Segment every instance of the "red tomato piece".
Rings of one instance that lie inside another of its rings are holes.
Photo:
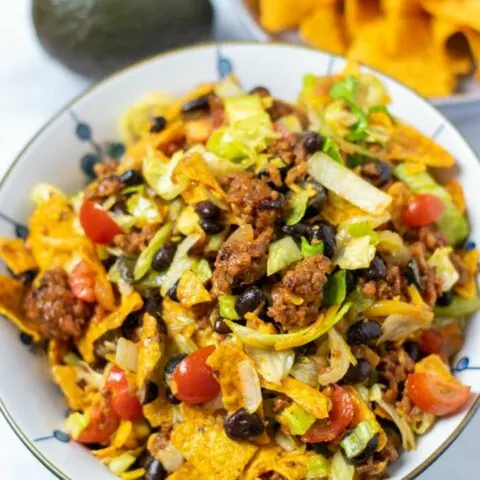
[[[90,200],[85,200],[80,208],[79,217],[80,223],[86,235],[94,242],[102,244],[108,244],[112,242],[115,235],[122,233],[121,229],[101,206]]]
[[[442,350],[443,343],[443,339],[442,334],[435,330],[429,329],[425,330],[421,333],[419,346],[422,351],[429,354],[439,354]]]
[[[461,409],[466,403],[470,396],[470,387],[465,386],[455,381],[448,381],[439,375],[421,372],[410,374],[407,378],[406,383],[407,393],[412,402],[422,410],[437,416],[444,416],[452,414]]]
[[[85,262],[81,261],[69,275],[68,280],[71,289],[74,296],[83,301],[88,303],[92,303],[96,301],[95,288],[95,280],[96,274]]]
[[[133,392],[130,391],[127,378],[125,372],[117,366],[113,366],[110,371],[106,381],[106,390],[111,392],[111,404],[114,411],[121,419],[133,421],[141,418],[143,414],[143,410],[140,402]]]
[[[418,194],[413,202],[406,206],[403,212],[403,221],[407,227],[421,227],[433,223],[443,215],[445,208],[445,206],[441,199],[434,195],[430,194]]]
[[[211,400],[217,396],[220,391],[220,387],[213,375],[211,367],[206,363],[207,359],[215,349],[215,346],[207,346],[192,353],[183,359],[177,366],[172,376],[171,387],[175,397],[184,402],[190,404],[200,404]]]
[[[307,443],[315,443],[332,441],[339,436],[348,428],[354,417],[354,406],[349,393],[345,389],[335,384],[332,388],[332,393],[330,397],[332,402],[332,408],[329,414],[329,418],[324,420],[317,420],[313,426],[302,436],[302,440]]]
[[[94,405],[90,411],[90,421],[88,425],[79,435],[76,439],[78,442],[86,444],[97,443],[103,443],[108,441],[118,427],[120,422],[119,418],[108,403],[104,402],[103,404]]]

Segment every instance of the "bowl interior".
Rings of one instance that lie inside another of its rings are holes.
[[[302,47],[274,44],[224,44],[194,47],[164,54],[130,68],[100,83],[69,105],[57,116],[27,145],[0,185],[0,211],[15,221],[26,223],[32,208],[29,197],[32,187],[39,182],[49,182],[71,193],[82,187],[86,179],[81,169],[81,162],[85,155],[100,155],[118,141],[117,123],[122,112],[131,104],[150,92],[159,91],[181,94],[199,83],[218,80],[221,69],[232,67],[246,90],[259,85],[266,85],[275,96],[289,100],[295,99],[301,86],[302,77],[307,72],[319,75],[340,71],[344,65],[343,59]],[[75,444],[58,441],[61,435],[51,437],[56,429],[61,430],[66,408],[59,390],[50,380],[45,359],[20,342],[18,331],[3,319],[0,323],[0,340],[4,361],[0,363],[0,406],[17,433],[37,457],[61,478],[112,478],[109,472],[83,448]],[[475,201],[480,175],[480,168],[474,153],[454,127],[423,99],[394,80],[383,77],[393,99],[392,112],[414,125],[426,135],[432,136],[455,156],[461,168],[460,179],[465,190],[472,229],[471,240],[480,240],[480,205]],[[410,478],[423,468],[451,442],[471,415],[475,407],[473,399],[469,407],[457,415],[437,423],[431,432],[419,441],[417,450],[403,455],[392,471],[392,479]],[[469,358],[470,365],[480,366],[480,322],[469,321],[465,346],[459,356]],[[465,369],[457,374],[477,392],[480,388],[480,370]],[[11,224],[0,219],[0,236],[14,236],[14,230]]]

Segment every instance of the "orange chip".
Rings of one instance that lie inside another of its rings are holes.
[[[456,23],[460,25],[468,26],[480,32],[480,2],[477,0],[420,0],[422,7],[435,17],[439,17]]]
[[[378,0],[345,0],[344,5],[346,27],[349,35],[353,38],[369,23],[379,18],[380,12]]]
[[[29,270],[32,270],[38,268],[36,262],[30,250],[27,248],[23,239],[18,239],[0,238],[0,259],[4,261],[7,266],[15,275],[20,274]]]
[[[458,285],[454,287],[455,292],[459,295],[464,298],[472,298],[476,297],[477,293],[477,288],[476,277],[478,269],[479,253],[478,249],[471,249],[473,250],[461,252],[460,255],[468,270],[469,277],[467,282],[460,286]]]
[[[313,46],[320,49],[337,54],[342,54],[346,52],[347,46],[347,40],[344,20],[336,7],[320,7],[313,14],[303,20],[300,26],[300,35],[304,41]]]
[[[300,23],[318,4],[320,0],[260,0],[260,23],[266,30],[273,33],[288,29],[297,27]]]
[[[380,5],[383,12],[388,12],[418,13],[421,9],[420,0],[380,0]]]
[[[452,198],[452,200],[457,209],[463,214],[466,210],[466,206],[463,189],[459,182],[454,179],[449,182],[449,183],[445,185],[445,189],[448,191]]]

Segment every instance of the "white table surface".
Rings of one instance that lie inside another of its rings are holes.
[[[50,60],[37,43],[29,17],[29,0],[3,1],[0,19],[0,177],[25,143],[41,126],[48,119],[68,101],[88,86],[88,81],[68,71],[60,65]],[[442,480],[472,480],[479,477],[478,469],[480,465],[478,449],[478,433],[480,429],[480,415],[478,413],[456,442],[436,463],[420,476],[419,480],[437,479]],[[47,471],[27,450],[10,429],[0,414],[0,478],[4,480],[53,480],[54,476]],[[454,120],[456,124],[480,153],[480,114],[475,115]]]

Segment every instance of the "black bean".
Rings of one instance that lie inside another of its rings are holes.
[[[323,242],[324,246],[324,255],[330,259],[334,257],[336,249],[336,242],[335,238],[336,232],[335,227],[328,222],[323,220],[316,223],[313,228],[311,232],[311,236],[310,241],[315,240]]]
[[[380,337],[381,333],[381,329],[380,325],[376,322],[372,320],[362,320],[355,323],[348,328],[346,335],[347,343],[350,345],[358,345],[367,343],[372,340]]]
[[[15,279],[26,285],[27,285],[31,284],[37,275],[38,271],[34,269],[32,269],[21,273],[12,275]]]
[[[162,116],[157,116],[155,117],[154,117],[150,128],[150,132],[152,133],[156,133],[161,132],[165,128],[167,123],[166,119]]]
[[[177,302],[178,300],[177,292],[179,281],[180,280],[177,280],[174,285],[172,285],[167,292],[167,296],[172,300]]]
[[[258,205],[258,209],[261,210],[269,210],[280,209],[282,208],[284,204],[284,200],[283,196],[281,196],[277,199],[265,199],[261,201]]]
[[[200,218],[205,219],[214,219],[218,218],[221,212],[220,208],[216,204],[209,200],[198,202],[195,207],[195,212],[198,214]]]
[[[127,205],[125,199],[120,199],[115,202],[111,209],[112,212],[118,215],[121,215],[128,214],[128,210]]]
[[[34,343],[33,338],[32,336],[24,332],[20,333],[20,341],[25,345],[29,346],[33,344]]]
[[[220,334],[227,334],[231,332],[231,331],[230,327],[226,324],[224,320],[220,319],[217,319],[214,323],[214,331]]]
[[[316,132],[309,132],[305,134],[303,140],[305,149],[307,153],[312,154],[322,149],[323,147],[324,140],[322,136]]]
[[[296,225],[290,226],[286,225],[282,227],[282,232],[288,235],[294,236],[294,237],[299,239],[303,237],[310,239],[312,232],[312,228],[308,225],[301,223],[297,223]]]
[[[167,326],[165,322],[161,316],[161,310],[162,306],[161,299],[158,299],[156,295],[151,295],[145,303],[144,310],[148,313],[155,318],[159,332],[165,335],[167,334]]]
[[[419,347],[417,343],[412,341],[407,341],[403,344],[403,348],[413,361],[416,362],[420,359],[421,355]]]
[[[224,226],[221,222],[209,219],[203,219],[200,221],[200,225],[206,234],[210,235],[214,235],[223,231],[224,227]]]
[[[425,285],[420,273],[418,265],[415,259],[411,259],[407,265],[404,270],[404,274],[408,282],[417,286],[419,290],[424,291]]]
[[[271,96],[270,92],[269,91],[266,87],[260,86],[256,86],[248,93],[253,94],[255,94],[261,97]]]
[[[119,177],[120,181],[126,185],[128,186],[132,186],[139,185],[143,183],[143,178],[141,174],[138,170],[132,169],[131,169],[122,173]]]
[[[358,279],[357,276],[354,271],[350,270],[346,270],[345,272],[346,288],[346,293],[347,295],[353,291],[357,284]]]
[[[117,266],[120,277],[127,283],[130,284],[134,284],[134,268],[137,260],[124,256],[118,257]]]
[[[376,255],[375,256],[370,265],[369,268],[364,270],[363,273],[364,277],[368,280],[374,281],[384,279],[386,275],[386,264],[380,256]]]
[[[374,167],[376,173],[373,175],[364,174],[375,186],[380,187],[384,185],[391,180],[393,172],[392,171],[392,167],[387,163],[380,161],[372,161],[364,164],[362,171],[368,168]]]
[[[356,465],[361,464],[367,461],[370,457],[374,455],[378,447],[379,436],[378,433],[372,437],[363,451],[357,456],[350,459],[350,462]]]
[[[234,440],[241,439],[248,439],[256,437],[260,435],[264,432],[264,424],[258,415],[254,413],[252,414],[248,413],[243,407],[232,414],[226,417],[224,421],[224,428],[227,436]]]
[[[436,303],[439,306],[445,307],[451,304],[453,300],[453,295],[452,291],[447,291],[437,298]]]
[[[182,112],[184,113],[188,113],[199,110],[207,110],[210,108],[209,101],[209,95],[203,95],[187,102],[182,106]]]
[[[343,382],[349,384],[357,384],[362,382],[369,378],[372,371],[372,367],[369,361],[365,359],[358,359],[356,365],[351,365],[342,379]]]
[[[134,464],[134,468],[143,468],[146,470],[150,464],[154,459],[154,457],[149,454],[148,450],[144,450],[140,456],[139,456]]]
[[[166,395],[167,400],[170,404],[177,405],[181,403],[181,401],[177,398],[174,395],[169,387],[166,387],[165,393]]]
[[[311,342],[307,344],[302,346],[295,349],[295,353],[297,358],[304,356],[313,355],[316,353],[318,348],[316,343],[315,342]]]
[[[153,258],[152,264],[152,268],[156,271],[160,272],[164,270],[169,267],[174,257],[177,248],[176,244],[168,243],[161,247],[155,254]]]
[[[149,463],[143,478],[145,480],[162,480],[167,479],[168,473],[165,469],[160,461],[155,458]]]
[[[321,185],[316,182],[309,182],[313,187],[316,192],[314,196],[310,198],[307,204],[308,211],[306,212],[309,214],[318,214],[323,208],[325,204],[327,197],[327,193],[325,188]]]
[[[169,379],[174,372],[179,363],[188,355],[186,354],[178,354],[170,359],[166,364],[164,368],[164,377],[168,377],[167,380],[169,380]]]
[[[145,405],[152,402],[157,398],[159,394],[159,390],[157,384],[151,381],[146,381],[143,386],[139,390],[139,396],[141,404]]]
[[[308,443],[307,445],[306,443],[307,450],[312,450],[318,453],[327,458],[328,458],[332,457],[334,453],[323,443]]]
[[[122,324],[122,328],[128,330],[132,330],[138,327],[140,324],[142,313],[141,311],[134,311],[136,312],[131,312],[126,318]]]
[[[116,261],[116,257],[112,255],[109,255],[109,256],[101,261],[101,262],[104,266],[106,270],[109,270],[113,265]]]
[[[265,297],[262,291],[259,287],[255,286],[251,286],[246,289],[237,299],[235,305],[235,309],[238,314],[242,316],[249,312],[252,312],[258,308],[265,299]]]

